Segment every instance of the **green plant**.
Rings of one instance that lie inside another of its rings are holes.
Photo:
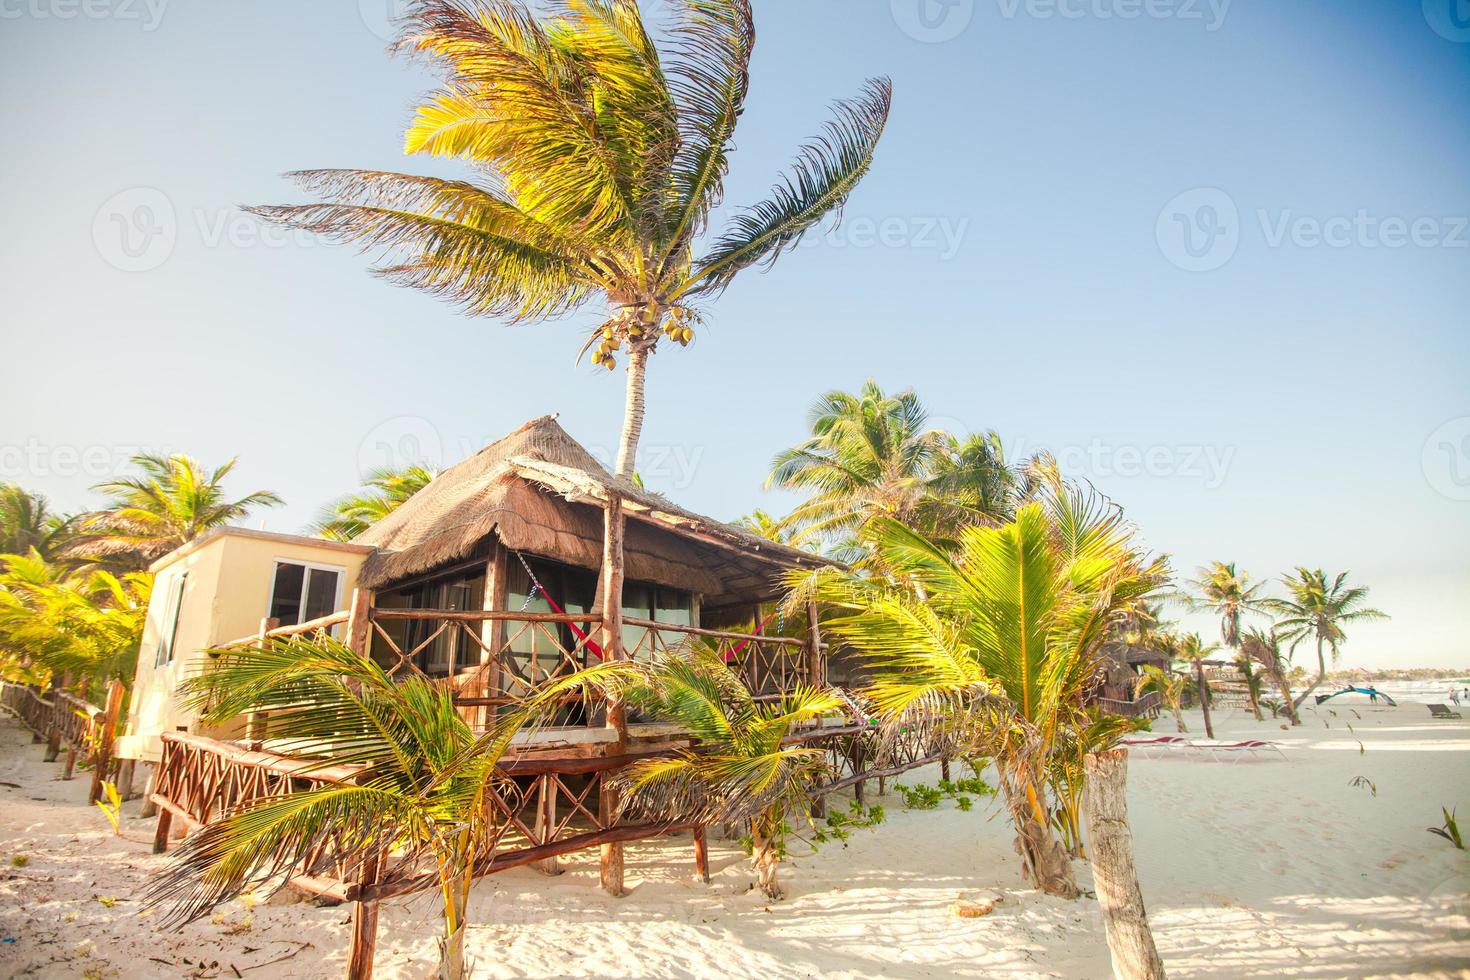
[[[30,859],[28,855],[18,853],[13,855],[10,860],[11,866],[17,868],[25,868],[29,863]]]
[[[1464,851],[1466,847],[1457,824],[1456,812],[1442,806],[1443,826],[1436,828],[1427,828],[1429,832],[1444,838],[1451,843],[1458,849]]]
[[[883,822],[886,816],[883,806],[876,804],[868,808],[854,799],[849,804],[846,812],[834,809],[827,813],[821,824],[813,824],[813,832],[811,840],[813,847],[833,841],[841,842],[845,846],[853,830],[858,829],[874,828]]]
[[[100,809],[112,825],[115,835],[121,835],[120,823],[122,800],[115,785],[109,781],[103,781],[103,788],[106,799],[96,801],[95,805]]]
[[[1377,796],[1376,784],[1366,776],[1360,775],[1350,780],[1350,785],[1357,788],[1369,788],[1373,797]]]
[[[901,783],[896,783],[893,788],[903,797],[905,809],[936,809],[945,795],[940,789],[923,784],[919,784],[913,787],[909,787]]]
[[[973,799],[967,796],[960,795],[955,797],[956,804],[959,810],[967,812],[973,808]]]
[[[1293,575],[1281,578],[1289,597],[1264,601],[1267,608],[1284,617],[1275,629],[1281,639],[1290,643],[1289,649],[1293,654],[1299,644],[1307,640],[1315,640],[1319,670],[1316,679],[1294,699],[1295,706],[1301,706],[1326,677],[1326,650],[1330,650],[1332,661],[1336,663],[1340,655],[1340,647],[1347,639],[1344,624],[1387,619],[1386,613],[1366,606],[1368,588],[1347,586],[1348,573],[1341,573],[1330,581],[1323,570],[1298,567]]]
[[[1011,521],[998,527],[963,527],[954,544],[932,540],[893,520],[881,519],[869,526],[869,539],[891,576],[859,576],[833,570],[812,577],[813,594],[842,613],[826,626],[859,652],[872,670],[873,681],[865,691],[890,738],[919,722],[930,725],[948,742],[951,756],[993,758],[1027,878],[1048,894],[1075,898],[1079,893],[1071,866],[1052,829],[1048,792],[1055,790],[1053,762],[1064,755],[1071,761],[1080,746],[1103,747],[1103,743],[1076,737],[1077,730],[1092,724],[1085,703],[1101,661],[1101,648],[1122,616],[1157,595],[1167,582],[1167,562],[1144,553],[1119,510],[1094,492],[1062,482],[1053,469],[1037,469],[1035,501],[1018,509]]]

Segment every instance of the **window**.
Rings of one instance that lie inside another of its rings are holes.
[[[623,599],[623,617],[653,621],[678,626],[693,626],[691,593],[666,587],[634,582],[625,583]],[[651,660],[655,651],[655,642],[647,639],[648,628],[625,623],[622,638],[625,652],[634,659],[646,661]],[[659,631],[656,640],[656,649],[673,649],[688,640],[689,634],[676,631]]]
[[[155,667],[164,666],[173,660],[174,650],[184,591],[188,575],[186,571],[181,573],[170,582],[163,609],[163,613],[155,659]]]
[[[341,589],[342,568],[289,561],[276,561],[269,616],[284,626],[296,625],[329,615],[338,609]]]

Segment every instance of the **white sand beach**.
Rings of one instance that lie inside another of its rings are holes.
[[[1448,804],[1470,824],[1470,721],[1432,721],[1422,703],[1373,708],[1341,699],[1305,713],[1304,727],[1286,732],[1235,709],[1217,717],[1217,735],[1277,739],[1282,752],[1230,763],[1194,751],[1135,753],[1130,768],[1129,800],[1140,874],[1154,930],[1169,973],[1175,977],[1470,977],[1470,855],[1426,832]],[[473,897],[468,945],[476,976],[1003,977],[1107,978],[1111,971],[1096,901],[1056,901],[1023,887],[1005,820],[983,801],[967,814],[947,800],[934,811],[907,811],[890,789],[886,824],[792,861],[782,872],[791,897],[770,905],[752,891],[745,856],[731,842],[711,841],[713,884],[695,883],[687,837],[628,847],[628,897],[613,900],[597,888],[595,855],[572,856],[558,878],[524,868],[481,882]],[[211,918],[179,929],[161,927],[158,914],[141,913],[136,897],[146,877],[166,859],[148,853],[153,824],[128,803],[121,839],[85,800],[85,778],[64,782],[15,720],[5,717],[0,732],[0,977],[338,977],[343,969],[349,907],[235,903]],[[415,978],[432,975],[438,912],[430,899],[384,904],[380,928],[378,976]],[[1003,892],[1004,900],[987,918],[958,919],[948,906],[963,891]],[[906,776],[907,783],[938,781],[937,768]],[[1200,738],[1200,716],[1189,714],[1190,735]],[[1153,726],[1162,735],[1174,731],[1167,717]],[[1350,785],[1360,775],[1377,788]]]

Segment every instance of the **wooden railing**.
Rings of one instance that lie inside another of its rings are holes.
[[[256,750],[246,746],[177,732],[162,734],[163,748],[150,799],[160,809],[153,847],[155,854],[165,851],[176,820],[186,833],[221,819],[249,803],[327,785],[351,782],[361,770]],[[363,878],[366,855],[337,846],[330,835],[319,844],[292,877],[293,883],[307,891],[341,900],[352,899]]]
[[[43,696],[39,690],[27,685],[8,682],[3,682],[3,691],[0,691],[0,702],[14,713],[39,738],[44,739],[48,737],[55,712],[55,702]]]
[[[1123,717],[1136,718],[1156,718],[1162,705],[1161,695],[1156,691],[1148,691],[1132,701],[1125,701],[1102,698],[1096,700],[1096,705],[1106,712]]]
[[[60,689],[52,690],[48,699],[37,688],[4,682],[0,702],[11,709],[36,736],[47,743],[45,762],[55,761],[64,747],[66,755],[63,779],[71,779],[78,758],[86,759],[92,771],[92,783],[88,798],[94,802],[102,797],[104,784],[114,763],[112,752],[125,691],[119,680],[109,682],[106,708],[101,708],[78,696]]]
[[[809,642],[793,638],[740,633],[674,625],[635,618],[624,618],[624,625],[642,628],[644,632],[637,645],[627,653],[634,660],[648,660],[659,654],[684,652],[696,643],[704,643],[735,668],[748,690],[759,698],[772,698],[788,692],[800,683],[818,683],[826,679],[820,651],[814,653]]]

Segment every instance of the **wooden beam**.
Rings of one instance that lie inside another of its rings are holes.
[[[357,901],[354,906],[352,938],[346,973],[347,980],[372,980],[378,920],[378,903],[374,901]],[[378,883],[379,855],[371,855],[364,861],[361,876],[361,886],[369,887]]]
[[[503,695],[501,659],[506,645],[506,628],[503,620],[494,619],[481,622],[482,651],[481,662],[485,676],[483,696],[497,699]],[[491,556],[486,569],[486,578],[482,605],[484,612],[507,611],[508,581],[508,549],[498,539],[492,542]],[[490,705],[485,712],[483,720],[487,724],[495,719],[498,713],[498,706]]]
[[[368,656],[370,652],[371,622],[373,613],[374,595],[373,590],[354,588],[350,602],[346,624],[344,640],[349,648],[361,656]]]
[[[114,740],[125,691],[124,684],[114,677],[108,684],[105,710],[101,715],[95,716],[94,723],[100,726],[93,763],[93,772],[88,802],[95,803],[103,799],[104,793],[103,784],[110,772]]]
[[[706,828],[701,825],[693,829],[693,838],[695,855],[696,875],[699,880],[706,884],[710,883],[710,878]]]

